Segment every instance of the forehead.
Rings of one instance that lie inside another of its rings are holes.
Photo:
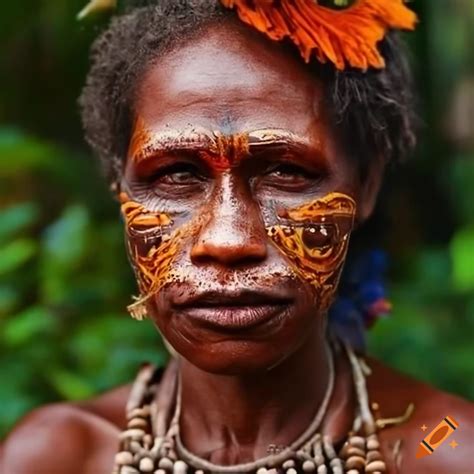
[[[270,41],[241,25],[229,24],[210,28],[185,44],[180,44],[150,65],[139,83],[134,107],[136,115],[140,116],[150,129],[173,128],[199,126],[228,133],[238,132],[265,127],[286,129],[298,134],[310,135],[321,121],[321,111],[322,87],[318,80],[311,76],[299,58],[293,56],[278,44]]]

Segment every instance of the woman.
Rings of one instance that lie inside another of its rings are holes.
[[[414,144],[408,72],[399,42],[387,29],[413,27],[414,17],[399,0],[364,0],[335,11],[342,2],[264,2],[255,10],[251,2],[204,0],[163,0],[116,18],[94,46],[92,67],[81,101],[87,138],[103,162],[113,190],[121,204],[130,258],[141,294],[129,308],[134,318],[150,317],[176,355],[163,374],[146,365],[140,370],[135,383],[83,404],[58,404],[32,413],[11,435],[2,454],[2,473],[16,473],[259,472],[349,472],[432,473],[473,472],[474,464],[467,448],[474,438],[473,409],[468,403],[396,373],[373,360],[356,354],[349,341],[355,336],[328,328],[328,311],[336,293],[351,234],[373,211],[386,164],[403,158]],[[419,446],[424,437],[441,422],[442,433]],[[449,434],[451,445],[438,446]]]

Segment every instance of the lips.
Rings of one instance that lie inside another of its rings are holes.
[[[183,316],[190,318],[200,325],[214,330],[235,331],[244,331],[270,323],[284,314],[292,303],[293,299],[263,291],[256,291],[242,290],[230,292],[206,292],[182,299],[174,305],[176,310]]]

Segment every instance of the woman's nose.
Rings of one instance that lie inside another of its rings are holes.
[[[252,198],[249,190],[242,186],[228,173],[221,178],[218,188],[208,206],[209,216],[202,228],[191,251],[191,257],[194,262],[215,262],[229,266],[256,263],[263,261],[267,255],[267,248],[268,242],[264,225],[258,204]]]

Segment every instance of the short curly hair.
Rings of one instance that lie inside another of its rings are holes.
[[[131,133],[133,97],[138,78],[150,62],[211,25],[222,20],[238,21],[235,13],[222,7],[218,0],[135,0],[122,14],[113,18],[109,26],[95,41],[91,50],[91,67],[79,102],[86,139],[101,160],[106,175],[112,184],[120,180]],[[327,106],[333,120],[334,130],[340,137],[350,157],[358,161],[363,174],[372,160],[384,157],[387,162],[399,162],[409,154],[416,144],[416,127],[417,121],[413,101],[412,80],[405,49],[397,34],[391,32],[380,45],[387,67],[382,70],[357,71],[352,69],[338,72],[332,65],[311,64],[307,67],[325,87]]]

